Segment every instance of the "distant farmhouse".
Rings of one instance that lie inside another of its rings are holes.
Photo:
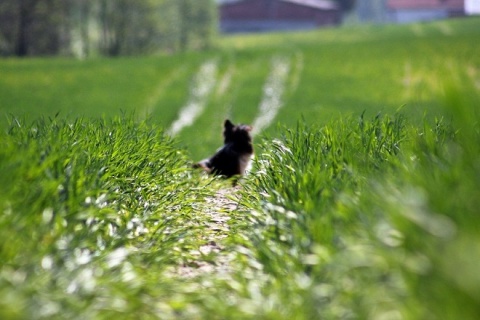
[[[327,0],[231,0],[229,1],[222,1],[219,6],[220,30],[226,33],[255,32],[280,31],[283,30],[301,30],[312,29],[324,26],[329,26],[338,25],[341,20],[341,10],[335,2]]]
[[[452,17],[464,16],[466,14],[465,5],[466,0],[387,0],[387,20],[392,22],[405,23],[419,21],[442,19]]]

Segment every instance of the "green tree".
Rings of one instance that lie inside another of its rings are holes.
[[[197,49],[202,49],[208,47],[212,44],[212,40],[215,34],[217,25],[217,9],[215,1],[211,0],[170,0],[176,2],[180,18],[178,22],[180,50]]]
[[[62,25],[65,12],[65,2],[58,0],[3,0],[0,4],[0,39],[3,39],[2,50],[4,54],[11,54],[19,56],[36,55],[56,54],[61,51],[65,34]]]
[[[0,0],[0,53],[4,55],[15,55],[20,56],[68,53],[83,57],[97,53],[109,56],[144,54],[161,51],[170,51],[200,49],[210,46],[216,31],[216,4],[214,0],[145,0],[139,1],[125,0]]]

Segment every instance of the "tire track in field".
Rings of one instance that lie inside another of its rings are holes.
[[[193,83],[190,89],[190,93],[189,98],[185,106],[180,110],[178,118],[173,122],[171,126],[166,132],[172,136],[177,135],[182,129],[193,124],[196,119],[201,115],[204,110],[209,97],[211,94],[217,82],[217,75],[218,63],[214,60],[209,60],[202,64],[194,79]]]
[[[217,111],[214,115],[215,120],[219,123],[223,122],[225,119],[230,117],[231,111],[231,101],[233,96],[232,89],[236,87],[236,85],[233,80],[237,71],[237,69],[233,63],[229,63],[223,74],[219,76],[217,86],[214,97],[215,99],[215,103],[218,107]]]
[[[282,97],[283,97],[291,67],[291,62],[289,58],[285,57],[273,57],[271,64],[271,70],[263,88],[263,96],[259,108],[259,113],[252,123],[253,129],[253,135],[257,134],[270,125],[276,116],[283,104]]]
[[[218,190],[214,196],[207,197],[205,206],[202,214],[208,217],[208,221],[207,230],[201,240],[201,244],[197,249],[193,249],[190,253],[193,258],[189,263],[176,266],[169,271],[172,276],[178,276],[182,278],[193,278],[208,274],[215,274],[220,277],[227,277],[232,271],[232,267],[231,263],[234,259],[234,253],[225,250],[221,242],[229,236],[230,230],[228,222],[231,218],[231,213],[238,209],[238,202],[230,198],[239,192],[239,187],[232,187],[230,188]],[[205,258],[212,254],[215,254],[215,260],[206,260]]]
[[[438,24],[437,23],[436,27],[443,35],[447,36],[451,36],[454,34],[454,30],[450,27],[450,25],[445,22],[442,22]]]
[[[409,100],[419,100],[428,99],[428,97],[441,95],[443,90],[443,82],[438,80],[442,78],[439,73],[430,71],[424,67],[413,67],[411,62],[407,61],[404,65],[404,75],[401,80],[404,87],[404,99]]]
[[[193,259],[187,263],[173,267],[169,272],[173,276],[189,279],[198,277],[208,274],[214,274],[220,278],[228,278],[234,269],[235,257],[235,252],[227,251],[222,241],[230,236],[230,230],[228,221],[233,218],[232,214],[238,209],[238,198],[239,186],[217,190],[215,195],[206,198],[206,204],[201,213],[207,217],[208,223],[201,245],[190,252]],[[259,108],[259,113],[253,122],[253,126],[256,133],[269,126],[282,106],[287,87],[294,91],[298,85],[303,67],[303,55],[297,54],[293,63],[289,57],[274,57],[271,62],[271,69],[263,87],[263,96]],[[215,96],[217,99],[228,94],[235,71],[234,67],[230,65],[223,75],[219,76],[218,84],[213,83],[211,90],[216,86]],[[213,254],[216,258],[207,260],[204,258]],[[291,79],[288,77],[292,71]]]
[[[290,93],[291,93],[295,92],[299,85],[303,71],[304,65],[304,57],[303,52],[299,51],[297,52],[296,52],[294,57],[295,61],[294,66],[292,69],[291,74],[292,74],[289,89]]]
[[[425,36],[425,31],[423,25],[419,23],[413,23],[410,28],[413,34],[417,37],[421,37]]]
[[[463,65],[452,59],[442,60],[442,66],[433,71],[429,68],[422,66],[413,67],[411,61],[404,62],[404,74],[400,81],[404,88],[403,99],[408,101],[411,100],[415,101],[429,99],[433,97],[439,97],[445,95],[445,86],[450,84],[466,86],[471,85],[473,89],[480,90],[480,73],[476,67],[472,65]],[[448,81],[445,81],[445,74],[449,75]],[[465,78],[469,80],[465,83]]]
[[[227,69],[223,75],[219,80],[216,92],[216,97],[218,98],[224,96],[228,89],[230,88],[233,76],[235,72],[235,70],[234,66],[230,64]]]
[[[480,90],[480,74],[479,69],[478,69],[474,66],[470,64],[471,65],[466,66],[466,73],[472,82],[473,86],[478,90]]]
[[[138,120],[142,121],[148,118],[153,112],[163,93],[170,85],[172,83],[183,75],[187,70],[187,66],[183,66],[178,70],[174,70],[170,72],[166,78],[161,80],[157,85],[154,90],[138,113]]]

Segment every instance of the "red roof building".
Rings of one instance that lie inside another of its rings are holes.
[[[301,30],[317,28],[323,26],[339,25],[341,16],[340,10],[336,3],[328,0],[238,0],[223,3],[219,5],[220,27],[221,31],[226,33],[243,32],[257,32],[287,30]]]

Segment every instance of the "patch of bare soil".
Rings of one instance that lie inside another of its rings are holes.
[[[178,276],[186,278],[193,278],[201,275],[215,273],[219,276],[226,275],[230,272],[230,262],[233,258],[230,254],[224,251],[225,248],[221,245],[222,240],[228,236],[230,230],[227,222],[231,219],[231,215],[238,207],[237,201],[233,200],[239,189],[237,186],[220,190],[216,192],[215,196],[206,199],[207,203],[206,209],[203,213],[208,217],[208,222],[207,229],[204,236],[203,243],[198,249],[191,252],[192,256],[198,258],[188,263],[177,267],[174,272]]]

